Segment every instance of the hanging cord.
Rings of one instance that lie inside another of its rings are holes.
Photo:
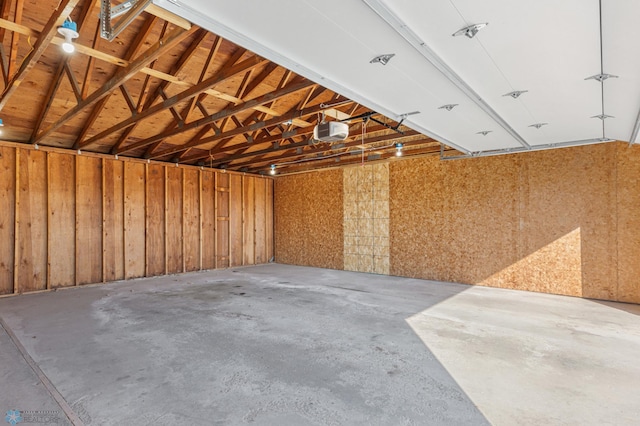
[[[364,165],[365,161],[365,148],[364,143],[366,131],[366,127],[368,123],[368,117],[363,119],[363,122],[361,134],[361,153],[362,151],[361,158],[361,164]]]

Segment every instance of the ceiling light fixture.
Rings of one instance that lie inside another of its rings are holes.
[[[395,156],[399,157],[403,155],[402,151],[403,149],[403,144],[401,143],[397,143],[395,144],[396,152]]]
[[[478,132],[475,134],[479,134],[483,136],[486,136],[493,131],[489,130],[485,130],[483,131]]]
[[[455,107],[459,105],[457,104],[448,104],[438,107],[438,109],[445,109],[446,111],[450,111]]]
[[[527,90],[517,90],[501,95],[504,97],[509,96],[515,99],[519,98],[523,93],[527,93],[529,91]]]
[[[547,123],[537,123],[527,126],[529,127],[533,127],[537,129],[539,129],[544,126],[549,124]]]
[[[62,45],[62,49],[67,53],[72,53],[75,51],[75,47],[72,42],[72,40],[79,37],[79,33],[77,31],[77,24],[68,17],[63,23],[57,30],[65,39],[65,41]]]
[[[4,126],[3,120],[1,118],[0,121],[0,127]]]
[[[489,23],[477,23],[479,24],[474,24],[463,28],[459,30],[451,35],[455,37],[459,36],[463,36],[463,35],[471,39],[482,29],[486,27]]]
[[[383,65],[386,65],[390,60],[392,58],[396,55],[392,53],[393,54],[385,54],[374,57],[370,62],[371,64],[379,63]]]
[[[273,163],[270,167],[270,172],[268,172],[272,175],[275,175],[276,173],[276,165],[274,164]]]
[[[600,114],[598,115],[593,116],[590,118],[597,118],[601,120],[604,120],[608,118],[614,118],[616,117],[605,114]]]
[[[600,73],[602,74],[598,74],[585,78],[585,80],[589,80],[591,79],[596,80],[600,82],[604,82],[603,81],[608,79],[609,78],[620,78],[616,75],[615,75],[604,73]]]

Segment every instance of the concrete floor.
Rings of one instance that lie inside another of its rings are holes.
[[[333,425],[450,425],[552,425],[638,425],[640,414],[640,306],[597,302],[565,297],[348,272],[270,264],[261,266],[146,279],[0,299],[0,415],[8,410],[51,411],[77,417],[75,423],[91,425],[210,425],[214,424]]]

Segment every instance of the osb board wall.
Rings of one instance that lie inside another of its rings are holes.
[[[390,170],[390,224],[391,274],[397,275],[578,296],[640,303],[640,221],[637,214],[640,209],[640,193],[638,187],[640,172],[640,148],[619,143],[595,145],[515,155],[443,162],[436,157],[392,162]]]
[[[343,173],[344,208],[344,270],[389,274],[389,163],[379,163],[372,165],[368,165],[346,168]]]
[[[276,178],[274,194],[275,218],[275,258],[277,262],[282,263],[338,269],[343,269],[343,177],[342,170],[332,170]]]
[[[25,148],[10,144],[0,144],[0,281],[0,295],[14,294],[130,278],[237,265],[248,265],[267,262],[273,255],[273,207],[272,203],[273,181],[267,178],[168,165],[65,152],[58,150]],[[235,226],[228,227],[232,217]]]

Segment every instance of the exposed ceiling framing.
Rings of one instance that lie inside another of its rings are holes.
[[[364,119],[349,120],[350,138],[339,143],[313,141],[313,130],[324,114],[329,119],[345,119],[374,111],[200,27],[148,1],[140,1],[112,22],[119,32],[111,41],[101,38],[101,0],[62,0],[59,4],[29,0],[4,0],[0,6],[0,66],[2,73],[0,104],[0,117],[4,122],[2,140],[67,148],[78,150],[267,174],[273,163],[283,172],[388,158],[395,155],[394,143],[403,143],[407,155],[439,151],[439,142],[401,125],[398,132],[391,130],[401,122],[376,113],[375,118],[386,126]],[[80,36],[74,42],[75,54],[65,54],[60,47],[64,40],[56,30],[67,17],[76,22]],[[128,19],[127,25],[118,25],[118,19]],[[109,6],[116,7],[124,2],[114,2]]]

